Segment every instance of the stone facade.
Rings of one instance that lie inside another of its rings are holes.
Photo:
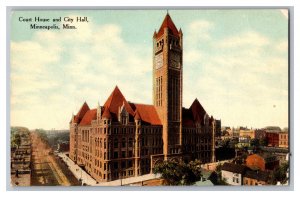
[[[288,144],[289,144],[288,140],[289,136],[288,137],[288,132],[279,132],[279,147],[286,148],[290,147],[289,146]]]
[[[191,160],[198,159],[204,163],[215,161],[214,150],[214,134],[216,130],[221,128],[221,122],[208,115],[198,100],[196,99],[189,108],[182,107],[182,74],[183,34],[180,28],[179,32],[168,14],[167,14],[158,32],[155,32],[153,36],[153,105],[140,104],[128,102],[117,86],[102,107],[98,104],[96,109],[90,109],[86,102],[84,103],[78,113],[72,116],[70,123],[70,158],[79,165],[83,167],[89,174],[99,182],[110,181],[122,178],[126,178],[150,173],[156,164],[165,160],[182,160],[187,162]]]

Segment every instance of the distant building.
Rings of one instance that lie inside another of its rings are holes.
[[[243,128],[244,129],[240,129],[239,133],[239,137],[249,137],[250,139],[254,139],[255,135],[255,131],[251,129]]]
[[[264,139],[266,136],[266,131],[263,129],[257,129],[254,131],[255,135],[254,137],[257,139]]]
[[[279,147],[286,148],[290,147],[289,146],[289,142],[288,140],[289,136],[287,131],[285,132],[279,132]]]
[[[251,154],[253,155],[249,155],[246,159],[246,166],[252,169],[253,170],[258,170],[258,169],[262,171],[268,170],[272,170],[276,169],[279,165],[279,160],[275,155],[265,154]]]
[[[273,132],[266,132],[266,137],[268,144],[268,146],[277,147],[279,146],[279,132],[275,132],[271,131]]]
[[[69,150],[70,145],[69,142],[59,142],[57,146],[57,151],[62,152],[68,152]]]

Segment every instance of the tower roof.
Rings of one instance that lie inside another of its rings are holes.
[[[162,24],[157,34],[157,37],[159,37],[164,34],[164,28],[168,28],[170,33],[171,34],[177,36],[178,36],[179,32],[178,31],[169,14],[167,12],[167,15],[166,15]]]

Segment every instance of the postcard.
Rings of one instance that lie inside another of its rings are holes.
[[[213,187],[218,185],[235,186],[281,186],[290,184],[289,78],[289,9],[197,9],[116,10],[103,9],[95,10],[12,10],[10,16],[10,176],[11,187],[32,186],[184,186]]]

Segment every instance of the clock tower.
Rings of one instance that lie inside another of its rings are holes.
[[[183,40],[182,42],[183,35],[181,29],[178,31],[169,14],[167,14],[158,32],[155,31],[153,37],[153,102],[163,126],[163,152],[165,159],[166,159],[172,155],[176,155],[181,154],[182,136],[182,63],[182,58]]]

